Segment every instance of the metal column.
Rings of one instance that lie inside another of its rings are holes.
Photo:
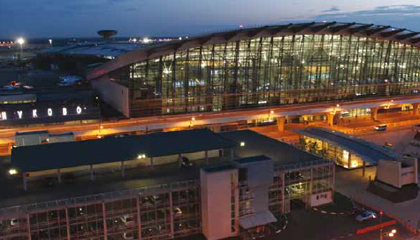
[[[31,236],[30,225],[30,220],[29,213],[26,214],[27,226],[28,236],[28,240],[31,240]],[[69,237],[68,240],[70,240]]]
[[[67,239],[70,240],[71,240],[70,229],[69,219],[68,212],[68,207],[65,207],[65,214],[66,220],[66,224],[67,232],[66,230],[67,235]]]
[[[103,226],[104,236],[104,240],[105,240],[109,239],[107,237],[107,231],[106,216],[106,209],[105,204],[106,203],[102,202],[102,206],[103,222]]]
[[[169,194],[169,199],[170,215],[170,236],[173,237],[174,235],[174,227],[173,210],[173,206],[172,191],[170,191]]]
[[[282,171],[282,193],[281,191],[282,197],[282,211],[280,212],[285,213],[285,173],[286,172]]]
[[[138,234],[138,239],[140,240],[142,239],[141,232],[141,222],[140,207],[140,201],[138,196],[136,199],[137,216]]]
[[[125,166],[124,161],[121,161],[121,170],[122,176],[124,179],[125,175]]]

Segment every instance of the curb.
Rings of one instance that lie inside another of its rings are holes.
[[[313,207],[312,209],[317,212],[319,212],[323,214],[336,215],[352,215],[352,212],[329,212],[322,210],[317,209],[319,208]]]
[[[282,229],[277,230],[276,233],[277,234],[281,233],[284,229],[285,230],[288,224],[288,220],[286,215],[284,215],[285,220],[285,224]]]

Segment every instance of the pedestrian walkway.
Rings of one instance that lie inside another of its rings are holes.
[[[420,194],[416,199],[400,203],[392,203],[371,193],[366,190],[369,183],[369,178],[374,179],[376,170],[376,167],[370,167],[366,169],[366,177],[362,177],[361,169],[353,170],[349,171],[345,170],[336,172],[336,191],[356,201],[368,206],[382,211],[386,214],[398,220],[412,230],[416,230],[419,229],[420,213]]]

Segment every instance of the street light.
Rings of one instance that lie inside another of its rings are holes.
[[[16,41],[20,46],[20,55],[19,57],[21,60],[22,56],[23,44],[25,43],[25,39],[24,39],[21,37],[19,37]]]

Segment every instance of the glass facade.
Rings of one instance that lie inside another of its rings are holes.
[[[308,35],[297,35],[265,37],[215,44],[205,45],[171,53],[167,55],[132,64],[109,73],[111,79],[130,88],[131,116],[140,116],[185,113],[190,112],[207,112],[286,104],[360,98],[360,97],[417,94],[420,69],[420,53],[418,48],[409,44],[354,35],[323,35],[312,34]]]
[[[314,138],[307,136],[301,135],[300,140],[299,147],[305,151],[314,154],[323,158],[329,160],[342,167],[350,169],[354,168],[363,167],[363,159],[359,156],[352,154],[348,151],[337,145],[324,141]],[[368,162],[365,162],[367,166],[372,165]]]
[[[33,204],[0,209],[0,239],[11,240],[30,240],[53,239],[68,240],[72,239],[87,240],[115,240],[134,239],[153,240],[177,238],[202,233],[201,187],[198,179],[185,182],[177,182],[149,187],[119,191],[87,196]],[[299,200],[310,206],[310,196],[318,194],[333,192],[334,184],[333,176],[334,166],[331,162],[323,161],[314,161],[283,166],[275,166],[273,174],[273,183],[269,186],[268,198],[269,209],[274,215],[279,216],[290,211],[290,205],[292,201]],[[239,225],[239,218],[251,216],[253,211],[251,206],[255,196],[250,191],[247,180],[237,181],[237,176],[233,175],[230,183],[232,193],[238,192],[238,199],[232,199],[231,218],[232,233],[240,234]],[[239,215],[234,215],[237,207]]]

